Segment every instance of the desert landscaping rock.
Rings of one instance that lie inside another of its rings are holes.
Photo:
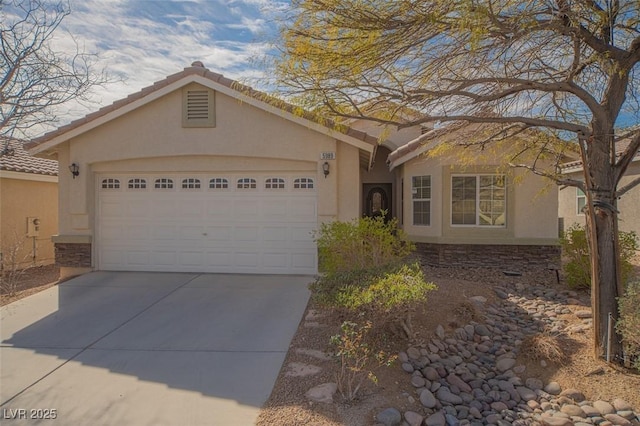
[[[389,408],[382,411],[376,415],[376,419],[378,423],[387,426],[396,426],[401,424],[402,420],[402,415],[399,410],[393,408]]]
[[[333,396],[337,390],[337,383],[325,383],[314,387],[310,389],[305,393],[305,397],[310,400],[314,402],[330,404],[333,403]]]
[[[527,426],[531,425],[576,426],[640,425],[640,416],[625,400],[603,401],[588,401],[580,389],[564,389],[556,382],[545,383],[537,378],[520,379],[520,375],[526,372],[525,366],[516,364],[521,343],[527,337],[547,330],[555,334],[585,332],[590,330],[590,310],[583,308],[589,304],[579,298],[575,292],[551,290],[542,286],[533,286],[529,288],[518,288],[518,296],[506,288],[496,288],[497,302],[492,304],[477,298],[472,300],[484,314],[484,318],[459,326],[447,332],[441,324],[436,329],[435,336],[421,347],[417,345],[400,354],[403,369],[411,374],[411,384],[419,397],[421,407],[405,413],[405,424],[434,426],[477,425],[506,425]],[[573,313],[588,321],[583,329],[569,329],[562,316],[573,312],[566,305],[568,300],[581,309]]]
[[[315,375],[321,372],[323,368],[313,365],[305,364],[303,363],[293,362],[287,365],[287,371],[285,375],[293,377],[301,377]]]

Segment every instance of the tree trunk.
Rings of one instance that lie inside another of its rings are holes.
[[[616,186],[613,169],[610,164],[611,158],[609,148],[614,141],[590,139],[587,152],[583,152],[584,175],[587,192],[587,228],[591,259],[591,299],[593,318],[593,332],[594,354],[596,359],[610,354],[610,361],[623,364],[623,348],[621,338],[613,328],[609,337],[609,314],[614,322],[618,316],[618,298],[624,293],[620,275],[618,235],[618,214],[616,204]],[[598,134],[614,134],[601,132]]]

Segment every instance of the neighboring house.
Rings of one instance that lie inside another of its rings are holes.
[[[3,268],[21,268],[54,263],[54,249],[51,236],[57,234],[58,224],[58,163],[54,160],[33,157],[24,150],[21,142],[13,139],[0,138],[0,246]]]
[[[564,187],[559,192],[559,217],[562,230],[566,230],[576,223],[584,226],[586,221],[583,209],[586,204],[586,196],[583,191],[575,187]],[[633,231],[640,236],[640,186],[636,186],[618,198],[617,207],[619,211],[619,231]],[[629,166],[618,187],[620,189],[634,180],[640,178],[640,150]],[[583,180],[582,161],[573,161],[564,164],[562,169],[564,174],[571,178],[578,180]],[[620,154],[628,147],[630,140],[621,140],[616,148]]]
[[[491,258],[492,264],[503,264],[515,259],[542,259],[535,251],[554,247],[550,240],[557,235],[557,216],[548,214],[551,208],[530,202],[541,184],[511,185],[510,181],[491,178],[494,185],[506,184],[503,217],[490,228],[465,223],[446,227],[447,180],[457,182],[457,171],[442,164],[424,162],[416,156],[393,161],[391,171],[386,163],[391,152],[422,133],[419,128],[405,130],[386,138],[382,146],[374,136],[355,129],[361,122],[345,126],[326,121],[210,71],[197,62],[190,67],[132,95],[33,141],[29,148],[36,155],[56,155],[62,167],[77,166],[76,175],[66,172],[60,175],[60,234],[54,238],[57,258],[64,276],[90,270],[119,270],[309,274],[317,273],[317,249],[312,235],[320,223],[378,214],[382,209],[401,219],[404,227],[417,241],[450,244],[488,244],[503,251],[489,253],[478,245],[474,250]],[[483,185],[486,170],[467,176]],[[431,199],[412,200],[412,193],[426,194],[433,188]],[[557,213],[557,195],[553,193],[551,210]]]

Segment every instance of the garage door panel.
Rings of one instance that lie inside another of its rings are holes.
[[[219,242],[226,242],[231,241],[232,237],[232,232],[233,230],[231,226],[209,226],[205,228],[205,233],[208,241]]]
[[[235,266],[246,268],[246,267],[255,268],[259,267],[259,260],[260,254],[258,250],[254,251],[238,251],[234,253],[233,258],[233,262]]]
[[[172,251],[153,251],[151,254],[151,262],[153,265],[166,266],[170,266],[172,267],[177,265],[177,254]]]
[[[152,211],[149,207],[149,201],[141,199],[130,198],[125,206],[125,217],[130,218],[144,218],[148,217],[150,211]]]
[[[100,181],[106,177],[101,175],[98,179],[97,255],[99,268],[109,270],[266,273],[295,273],[314,274],[317,269],[316,246],[311,234],[317,223],[315,191],[267,190],[263,188],[264,178],[256,176],[257,188],[244,190],[232,187],[225,189],[183,189],[179,187],[168,189],[157,189],[153,186],[138,190],[126,188],[116,190],[100,188]],[[146,175],[147,182],[154,182],[159,176]],[[182,178],[173,173],[174,182],[180,182]],[[116,177],[126,182],[130,177],[120,175]],[[202,182],[208,182],[208,177],[201,176]],[[229,176],[229,182],[235,182],[236,178]]]
[[[182,266],[187,266],[202,267],[203,263],[203,253],[200,251],[183,251],[178,254],[178,264]],[[199,268],[195,268],[194,270],[199,270]]]
[[[233,230],[233,240],[241,242],[258,242],[260,238],[259,233],[259,227],[255,226],[236,226]]]
[[[133,266],[149,266],[150,264],[149,259],[150,261],[150,254],[148,250],[128,250],[126,253],[126,264]]]

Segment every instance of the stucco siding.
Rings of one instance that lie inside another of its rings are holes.
[[[640,235],[640,186],[636,186],[618,199],[617,206],[620,212],[619,219],[619,229],[626,232],[633,231]],[[577,189],[574,187],[567,187],[559,191],[558,199],[559,201],[559,216],[562,220],[564,229],[567,229],[575,223],[585,225],[585,216],[577,211]],[[632,163],[617,188],[621,188],[640,176],[640,160]],[[576,172],[568,175],[570,177],[576,179],[582,179],[582,172]]]
[[[404,188],[404,228],[415,241],[424,242],[454,244],[556,244],[558,231],[557,224],[557,188],[542,178],[525,171],[499,171],[499,166],[479,159],[478,164],[460,166],[455,158],[420,156],[404,164],[403,168]],[[451,180],[453,175],[476,175],[479,174],[505,174],[507,179],[506,208],[506,222],[504,227],[456,226],[451,224]],[[412,177],[423,175],[431,175],[431,226],[413,225]]]
[[[216,128],[182,128],[182,92],[177,90],[72,139],[59,147],[58,154],[62,169],[72,162],[80,164],[80,175],[73,180],[69,173],[62,173],[61,213],[60,234],[93,236],[96,200],[95,191],[95,174],[109,171],[139,173],[179,171],[185,172],[238,171],[275,172],[283,170],[303,173],[315,178],[317,185],[319,221],[354,218],[358,216],[359,166],[359,149],[339,142],[331,137],[220,93],[215,94]],[[323,152],[336,152],[336,161],[330,161],[331,173],[324,179],[321,156]]]
[[[54,249],[50,237],[58,232],[58,183],[54,182],[8,178],[2,177],[0,181],[0,215],[1,219],[0,240],[0,246],[4,256],[8,256],[11,247],[20,247],[16,258],[22,266],[28,266],[50,264],[54,262]],[[39,218],[38,235],[34,237],[27,237],[27,217]],[[56,178],[46,177],[52,179]]]

